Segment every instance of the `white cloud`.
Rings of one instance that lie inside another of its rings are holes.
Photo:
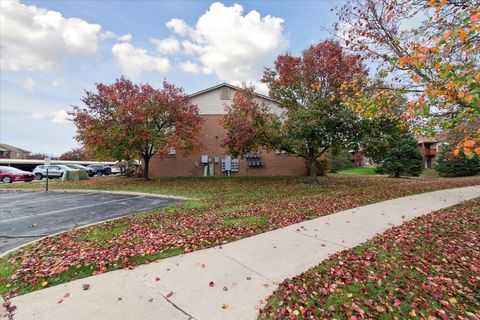
[[[29,119],[41,121],[39,120],[47,120],[51,122],[52,123],[60,124],[64,125],[69,123],[70,122],[68,113],[64,110],[58,110],[56,111],[49,112],[45,112],[37,111],[33,112],[26,117]]]
[[[52,86],[54,87],[58,87],[60,83],[58,80],[52,80]]]
[[[263,17],[256,11],[251,11],[243,16],[243,7],[237,4],[227,7],[218,2],[212,4],[208,10],[199,18],[194,27],[188,25],[183,20],[175,19],[170,20],[166,25],[177,34],[188,38],[181,43],[185,53],[196,56],[201,64],[205,71],[214,73],[222,80],[229,81],[255,81],[259,79],[265,66],[271,65],[276,56],[286,48],[288,42],[283,33],[283,19],[268,15]]]
[[[116,39],[121,42],[127,42],[131,40],[132,40],[133,36],[132,34],[128,33],[121,36],[118,36]]]
[[[45,114],[41,112],[34,112],[27,117],[27,118],[35,120],[40,120],[45,119]]]
[[[167,22],[166,25],[167,27],[176,33],[180,35],[185,35],[193,30],[192,29],[192,28],[182,20],[174,18]]]
[[[159,53],[166,54],[172,54],[176,53],[180,51],[180,44],[178,40],[173,37],[165,39],[151,39],[151,42],[156,45],[156,49]]]
[[[171,66],[167,58],[153,56],[149,55],[145,49],[135,47],[129,43],[117,43],[112,48],[112,52],[116,59],[118,64],[123,70],[127,76],[138,77],[145,71],[155,71],[163,73],[170,71]]]
[[[36,86],[36,84],[35,80],[32,79],[34,78],[28,77],[25,79],[24,86],[28,91],[32,92]]]
[[[115,39],[118,41],[123,42],[127,42],[131,40],[132,40],[133,36],[132,34],[128,33],[120,36],[115,33],[111,31],[104,31],[106,32],[101,32],[99,35],[100,39],[104,40],[107,39]]]
[[[181,70],[188,73],[198,74],[202,69],[199,65],[190,61],[186,61],[179,64]]]
[[[50,113],[49,116],[51,122],[59,124],[65,124],[69,123],[69,117],[68,113],[64,110],[59,110]]]
[[[21,4],[18,0],[11,1],[0,1],[0,37],[2,41],[0,64],[1,68],[16,71],[24,69],[46,71],[52,69],[55,64],[68,54],[81,54],[92,55],[97,52],[98,40],[101,26],[97,24],[91,24],[81,19],[75,18],[65,18],[58,12],[45,9],[34,6]]]

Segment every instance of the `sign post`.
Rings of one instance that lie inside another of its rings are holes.
[[[47,158],[44,159],[44,165],[46,168],[46,192],[48,192],[49,184],[49,169],[51,161],[51,159],[47,157]]]

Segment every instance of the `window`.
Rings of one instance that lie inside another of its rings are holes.
[[[220,99],[223,100],[230,100],[230,88],[228,87],[222,87],[220,91]]]
[[[169,149],[167,153],[167,157],[175,157],[176,155],[176,149],[173,147],[169,148]]]

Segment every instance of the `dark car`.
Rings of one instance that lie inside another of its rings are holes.
[[[88,169],[89,167],[92,171],[93,169],[93,175],[99,176],[106,175],[110,175],[111,173],[111,169],[109,166],[100,164],[92,164],[87,166]]]
[[[23,171],[13,167],[5,166],[0,166],[0,180],[4,183],[11,183],[15,181],[22,181],[29,182],[33,181],[35,177],[33,173],[31,172]]]
[[[82,171],[86,171],[89,177],[95,175],[96,171],[96,170],[93,169],[82,165],[74,164],[67,164],[66,166],[70,168],[75,169]]]

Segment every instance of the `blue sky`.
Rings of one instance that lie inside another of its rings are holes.
[[[182,87],[189,93],[223,82],[236,83],[244,81],[258,83],[263,67],[271,64],[277,55],[287,52],[297,54],[310,45],[330,37],[322,28],[331,27],[336,20],[332,7],[342,5],[341,1],[113,1],[0,1],[0,48],[1,52],[0,97],[0,141],[36,152],[58,155],[78,145],[74,140],[75,126],[66,119],[66,112],[74,105],[81,105],[80,101],[85,89],[91,90],[97,82],[111,83],[122,74],[136,82],[147,82],[158,87],[164,79]],[[266,89],[257,85],[260,92]]]

